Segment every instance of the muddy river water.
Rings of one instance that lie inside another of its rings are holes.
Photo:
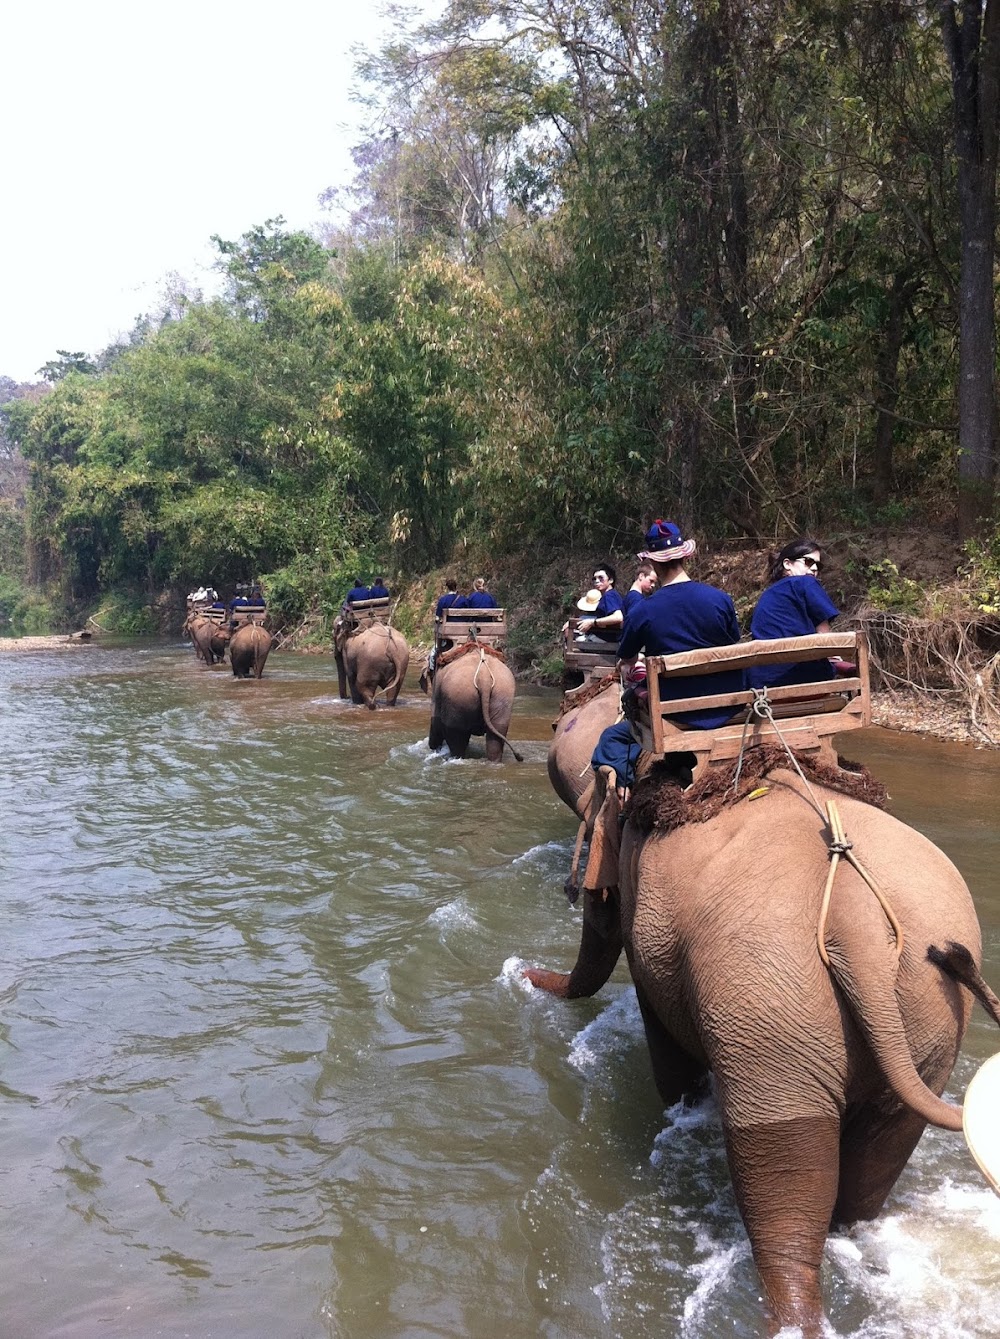
[[[521,692],[511,733],[527,756],[522,766],[430,756],[426,746],[427,702],[411,684],[396,711],[372,714],[339,703],[330,657],[273,657],[260,684],[201,667],[181,644],[149,643],[0,656],[0,1234],[0,1332],[12,1339],[170,1336],[197,1339],[486,1339],[659,1339],[762,1334],[757,1282],[730,1188],[714,1104],[663,1112],[653,1087],[637,1008],[623,966],[594,1000],[566,1004],[530,991],[518,971],[528,961],[568,968],[578,943],[578,915],[560,891],[575,835],[573,820],[552,794],[544,767],[556,694]],[[982,1336],[1000,1333],[1000,1202],[979,1177],[958,1135],[928,1131],[879,1221],[829,1240],[823,1285],[837,1336]],[[875,731],[853,735],[847,749],[888,783],[895,813],[924,831],[956,861],[974,892],[984,930],[986,976],[1000,988],[1000,757]],[[977,1009],[949,1092],[959,1098],[979,1061],[1000,1048],[1000,1036]]]

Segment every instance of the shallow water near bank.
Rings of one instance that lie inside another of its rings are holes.
[[[274,655],[260,684],[200,666],[181,644],[141,643],[0,656],[3,824],[0,830],[0,1195],[4,1203],[0,1319],[12,1337],[421,1337],[596,1339],[763,1334],[758,1284],[734,1202],[713,1102],[663,1113],[652,1084],[639,1015],[623,968],[594,1000],[566,1004],[530,990],[518,974],[523,963],[572,964],[580,920],[560,892],[576,831],[545,775],[554,692],[520,690],[511,733],[527,760],[498,767],[427,753],[428,703],[412,681],[395,711],[370,712],[339,702],[332,659]],[[1000,1203],[977,1174],[959,1136],[928,1131],[879,1221],[830,1239],[824,1289],[837,1336],[992,1335],[1000,1302]],[[870,730],[844,742],[890,786],[893,811],[937,841],[970,881],[983,925],[986,976],[1000,985],[1000,756]],[[1000,1048],[1000,1036],[977,1010],[949,1092],[959,1097],[979,1061]]]

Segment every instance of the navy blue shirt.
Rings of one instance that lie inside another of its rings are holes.
[[[740,630],[733,602],[725,592],[704,583],[689,581],[662,586],[630,610],[619,642],[619,658],[630,661],[642,650],[648,655],[669,655],[691,650],[732,644],[740,641]],[[661,700],[739,692],[745,687],[743,671],[733,670],[703,675],[659,678]],[[677,719],[705,730],[723,724],[734,714],[735,707],[721,707],[681,713]]]
[[[819,622],[833,620],[839,612],[816,577],[806,574],[780,578],[763,592],[752,615],[751,634],[755,641],[814,635]],[[788,665],[758,666],[749,671],[750,683],[756,687],[823,681],[835,678],[835,672],[828,659]]]
[[[466,608],[498,608],[497,603],[493,596],[485,591],[474,592],[463,600],[461,607]]]
[[[453,607],[461,607],[461,603],[462,597],[456,592],[447,592],[438,599],[435,610],[435,619],[440,620],[444,610]]]
[[[391,597],[388,590],[383,584],[375,584],[367,591],[367,598],[372,599],[386,599]]]
[[[354,586],[345,598],[345,602],[349,602],[362,601],[371,598],[368,588],[361,586]]]
[[[603,593],[592,617],[596,619],[608,616],[617,611],[624,611],[625,605],[621,596],[614,588],[609,587]],[[617,642],[621,632],[621,623],[611,627],[599,627],[595,625],[588,631],[605,641]]]

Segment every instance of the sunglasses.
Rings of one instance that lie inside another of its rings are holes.
[[[810,557],[802,557],[801,562],[812,570],[819,571],[822,569],[822,564],[821,560]]]

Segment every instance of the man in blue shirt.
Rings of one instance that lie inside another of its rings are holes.
[[[360,578],[356,578],[353,588],[349,591],[345,598],[344,604],[366,600],[371,598],[370,593],[368,588],[362,585]]]
[[[636,577],[632,585],[624,597],[624,615],[626,619],[631,609],[650,595],[657,585],[657,579],[654,565],[646,560],[638,567]]]
[[[435,609],[435,622],[441,622],[444,609],[461,606],[462,597],[458,593],[456,579],[447,579],[446,584],[446,593],[439,597]]]
[[[730,595],[712,586],[691,580],[684,568],[684,561],[697,550],[694,540],[684,540],[676,524],[657,520],[647,533],[647,549],[638,555],[641,560],[653,562],[660,587],[630,611],[619,644],[619,658],[630,673],[640,652],[650,655],[668,655],[701,648],[733,644],[740,641],[740,628]],[[661,700],[739,692],[745,687],[742,671],[725,671],[708,675],[661,678],[659,685]],[[722,707],[682,713],[678,719],[697,728],[708,729],[722,724],[733,715],[734,707]]]
[[[368,599],[389,599],[390,595],[389,590],[385,587],[382,576],[377,576],[372,586],[368,592]]]
[[[581,620],[576,630],[579,639],[618,642],[624,618],[624,600],[615,588],[616,571],[609,563],[594,569],[594,583],[601,596],[592,619]]]

